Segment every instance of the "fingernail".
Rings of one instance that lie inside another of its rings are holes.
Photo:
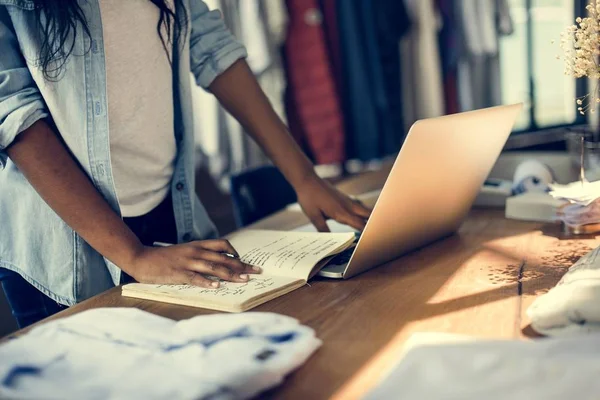
[[[247,280],[249,278],[247,274],[240,274],[240,279],[245,280]]]
[[[215,282],[217,281],[211,283],[212,288],[213,287],[218,288],[220,284],[218,283],[220,282]]]
[[[253,271],[257,272],[261,272],[262,270],[261,268],[256,266],[253,266],[251,267]]]

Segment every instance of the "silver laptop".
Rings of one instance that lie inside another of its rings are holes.
[[[330,278],[342,278],[346,279],[455,233],[462,223],[503,148],[522,108],[522,104],[490,108],[418,121],[411,127],[404,144],[397,157],[364,230],[358,237],[356,245],[333,259],[318,274]],[[352,228],[329,221],[332,231],[351,231]]]

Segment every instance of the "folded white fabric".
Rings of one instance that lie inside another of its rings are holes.
[[[200,316],[178,322],[132,308],[106,308],[92,310],[42,325],[26,335],[0,346],[0,398],[31,399],[240,399],[252,397],[280,383],[285,376],[302,364],[321,344],[311,329],[286,316],[267,313],[252,313]]]
[[[596,248],[576,262],[561,279],[558,284],[547,293],[537,298],[527,311],[533,329],[542,334],[550,336],[556,336],[596,332],[600,331],[600,256],[599,258],[600,248]]]
[[[408,351],[402,359],[382,381],[362,399],[366,400],[408,399],[437,400],[542,400],[562,400],[567,399],[598,400],[600,391],[600,335],[591,335],[577,338],[550,338],[537,341],[478,341],[444,345],[424,345]]]
[[[590,204],[600,197],[600,181],[582,183],[580,180],[566,185],[553,184],[549,185],[551,189],[550,193],[554,198],[567,200],[572,203],[583,205],[588,205]]]

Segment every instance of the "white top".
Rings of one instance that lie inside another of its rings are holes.
[[[113,177],[122,215],[128,217],[143,215],[159,205],[167,195],[174,168],[175,150],[172,71],[169,59],[156,28],[161,11],[151,2],[146,0],[100,0],[106,61],[109,126]]]

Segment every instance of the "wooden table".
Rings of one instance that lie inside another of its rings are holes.
[[[500,210],[473,210],[457,235],[346,281],[316,279],[309,285],[255,309],[286,314],[315,329],[325,344],[305,365],[292,375],[279,387],[265,394],[269,398],[302,399],[320,399],[324,398],[355,399],[371,386],[383,370],[394,362],[405,341],[415,332],[449,332],[488,338],[522,338],[535,335],[530,329],[525,311],[534,298],[554,286],[569,266],[584,254],[600,244],[596,238],[562,238],[557,227],[534,223],[524,223],[506,220]],[[60,313],[52,318],[59,318],[96,307],[134,307],[177,320],[210,313],[204,310],[121,297],[118,287]],[[388,170],[367,174],[339,185],[343,191],[354,194],[371,191],[382,186]],[[258,223],[255,228],[290,229],[308,221],[300,213],[285,211]]]

